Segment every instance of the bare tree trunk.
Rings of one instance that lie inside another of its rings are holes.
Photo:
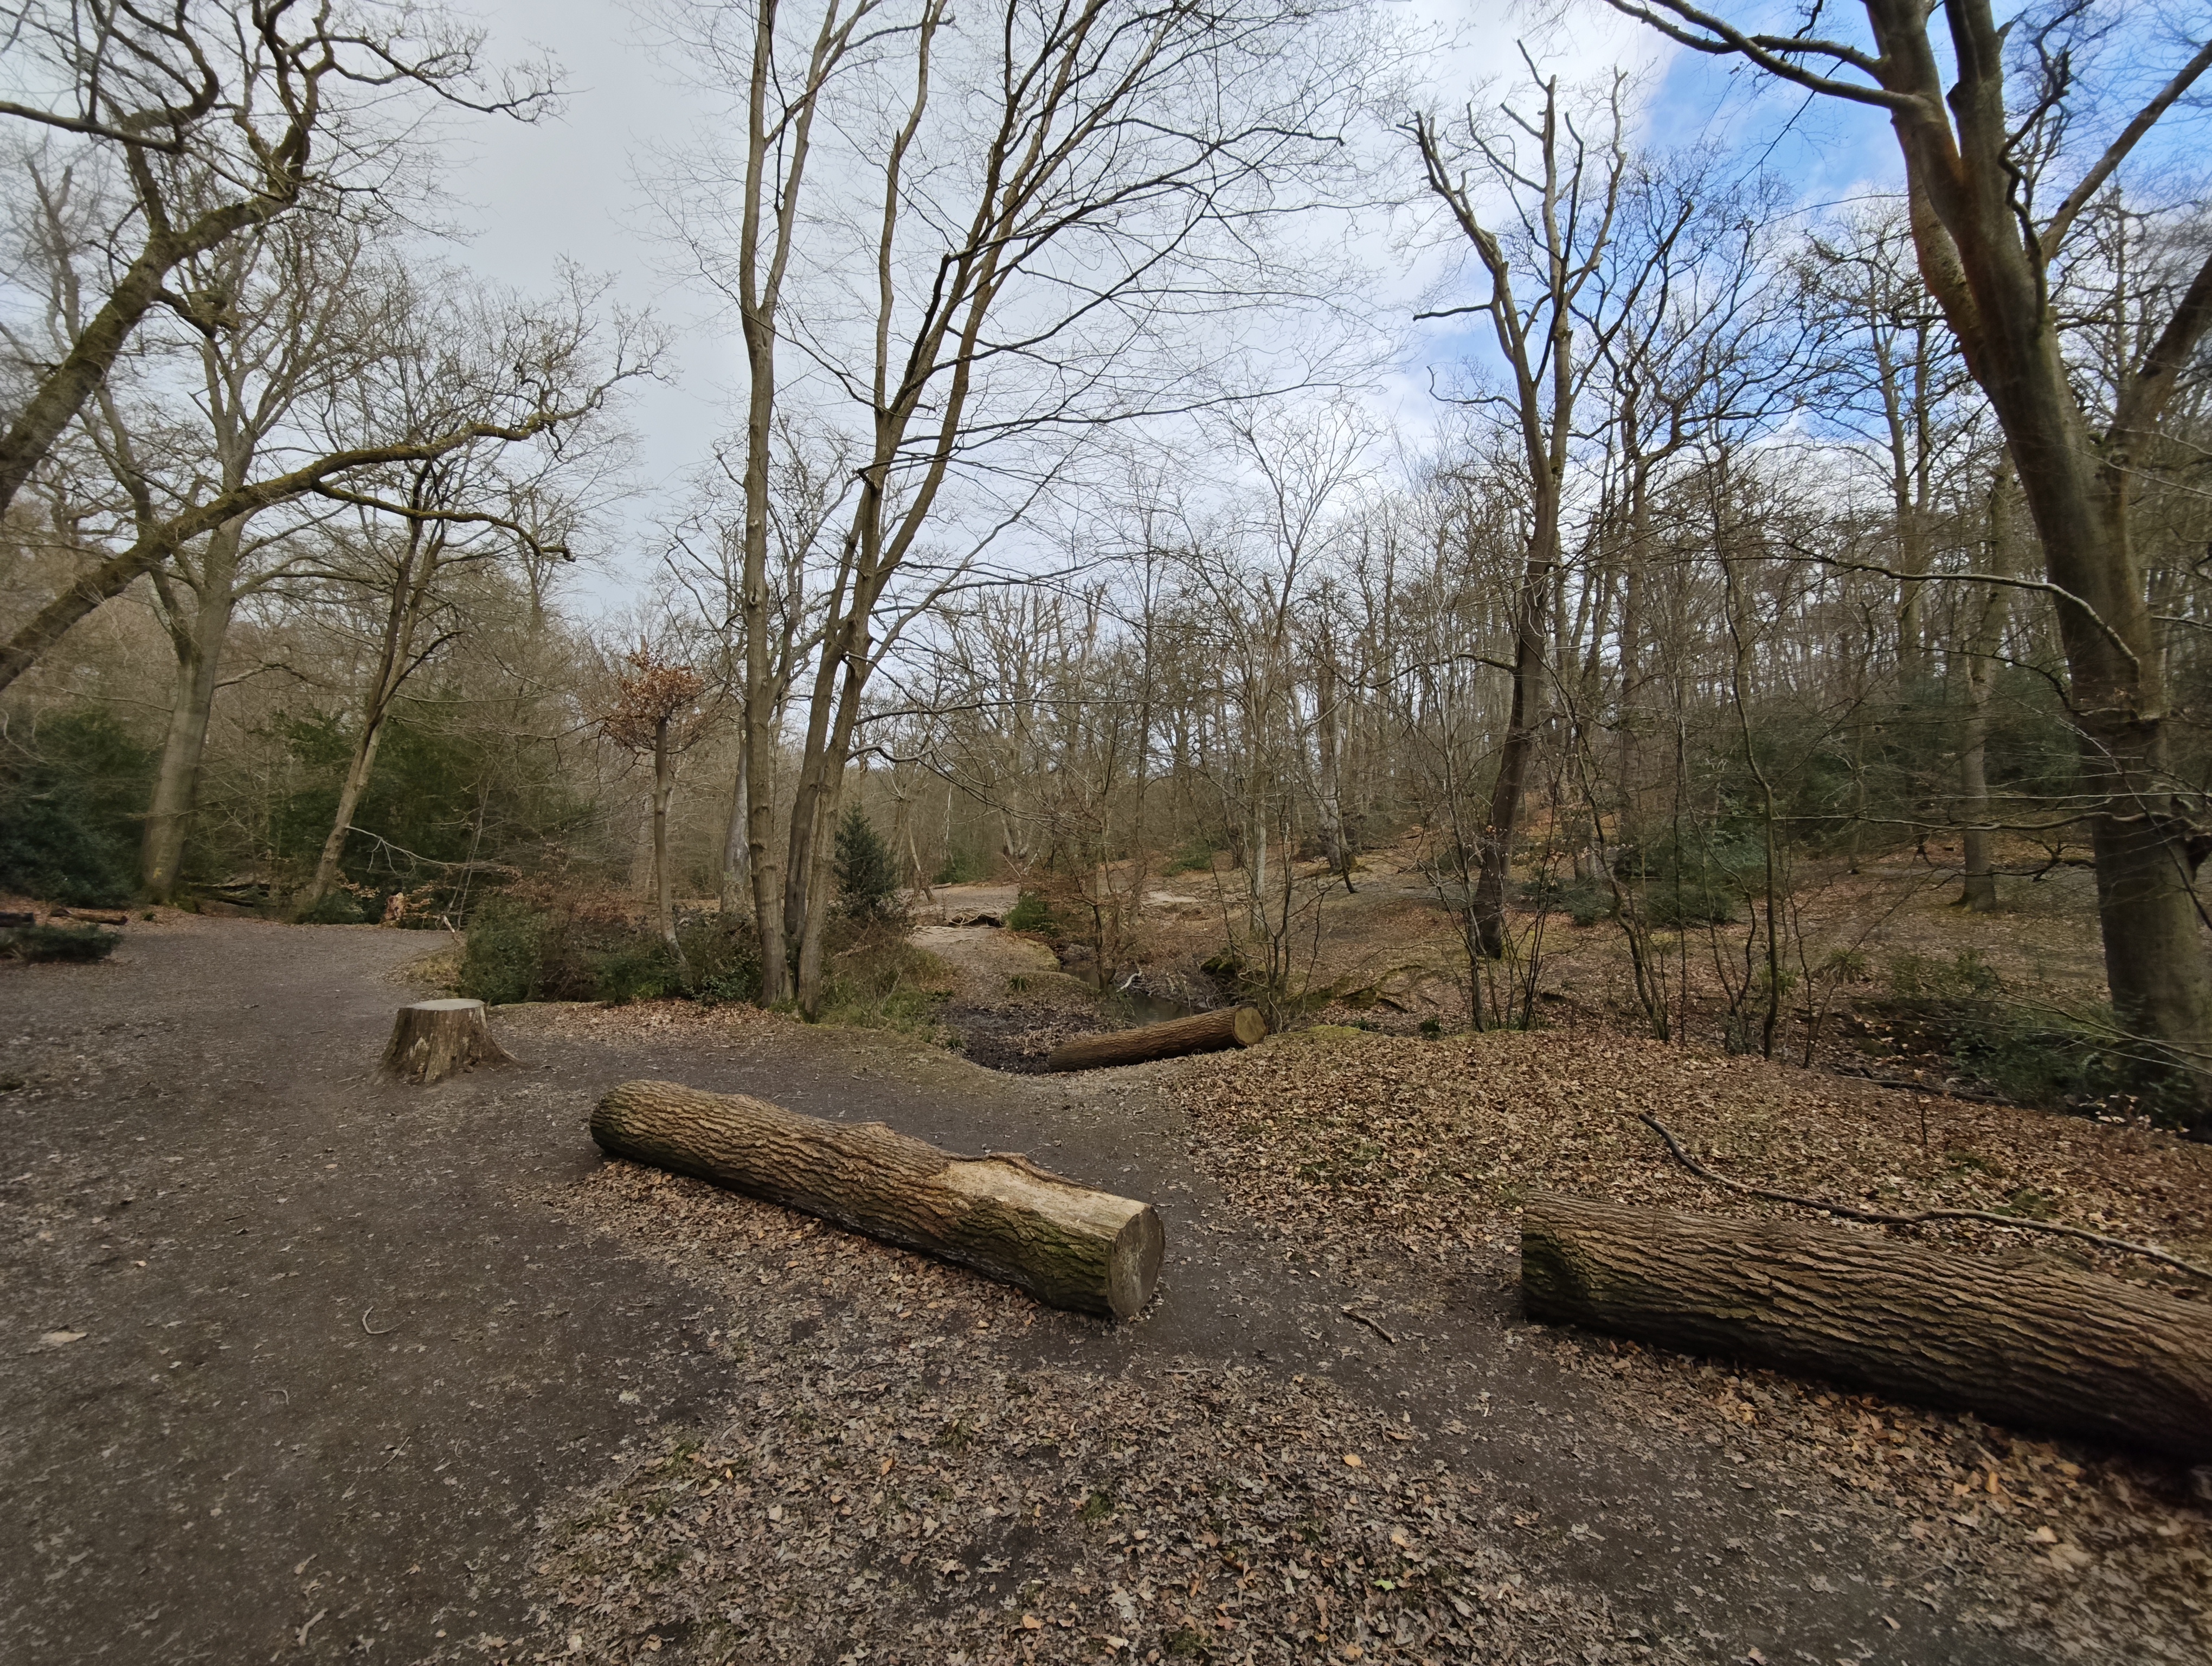
[[[668,827],[669,812],[675,784],[675,760],[669,745],[669,719],[663,715],[655,725],[653,754],[654,777],[652,802],[652,837],[657,933],[681,960],[676,930],[672,896],[672,876],[668,851]]]
[[[385,725],[402,684],[412,667],[410,661],[416,627],[443,549],[443,532],[428,532],[423,521],[410,521],[405,547],[391,575],[386,617],[377,662],[362,708],[362,725],[351,755],[333,821],[309,886],[299,906],[312,909],[337,884],[341,858],[358,806],[372,773]],[[427,473],[417,479],[418,494]]]
[[[1474,921],[1482,953],[1492,959],[1504,956],[1506,947],[1506,892],[1528,768],[1544,702],[1545,646],[1544,609],[1550,588],[1551,551],[1533,549],[1516,610],[1516,649],[1509,714],[1490,803],[1478,841],[1479,867],[1474,901]]]
[[[1974,913],[1994,912],[1998,903],[1992,854],[1991,808],[1985,770],[1992,668],[2007,614],[2008,590],[1995,584],[1980,587],[1965,600],[1972,626],[1966,646],[1964,675],[1967,698],[1960,752],[1964,884],[1963,905]],[[2009,469],[2001,469],[1991,488],[1989,502],[1988,571],[1995,577],[2010,573]]]
[[[178,653],[176,690],[142,843],[142,884],[149,900],[167,903],[174,895],[197,794],[222,652],[235,605],[236,562],[243,522],[226,522],[210,536],[203,561],[197,603],[189,623],[172,621],[172,634]]]
[[[725,829],[720,866],[719,912],[725,920],[734,916],[750,891],[751,869],[748,836],[750,774],[745,747],[741,745],[729,816]]]
[[[336,886],[346,840],[353,828],[353,819],[371,776],[383,731],[384,711],[374,708],[365,720],[364,727],[353,749],[335,812],[332,826],[320,853],[313,877],[300,907],[310,909]]]
[[[1686,0],[1612,0],[1632,15],[1667,12],[1676,40],[1753,59],[1762,70],[1823,94],[1886,107],[1905,166],[1910,222],[1920,270],[2002,428],[2039,538],[2069,674],[2110,994],[2120,1023],[2191,1083],[2199,1119],[2212,1118],[2212,964],[2208,963],[2195,877],[2212,839],[2170,765],[2164,646],[2130,526],[2130,498],[2161,420],[2212,325],[2212,258],[2191,252],[2202,263],[2163,319],[2142,319],[2135,362],[2115,367],[2113,402],[2093,428],[2064,359],[2051,272],[2071,228],[2165,114],[2212,69],[2212,43],[2201,43],[2040,226],[2023,196],[2018,109],[2035,95],[2008,96],[2008,30],[1987,0],[1956,0],[1937,9],[1869,0],[1865,9],[1875,52],[1833,77],[1814,71],[1786,45],[1741,34]],[[1940,51],[1929,31],[1939,16],[1950,40]]]

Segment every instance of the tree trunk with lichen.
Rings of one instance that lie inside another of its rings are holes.
[[[621,1084],[603,1098],[592,1117],[592,1136],[606,1153],[702,1178],[907,1248],[927,1252],[1021,1288],[1049,1305],[1120,1318],[1133,1316],[1149,1302],[1158,1279],[1165,1240],[1152,1207],[1089,1188],[1008,1152],[971,1157],[945,1152],[876,1122],[853,1124],[808,1117],[744,1095],[716,1095],[670,1082],[643,1080]]]
[[[2027,1256],[2004,1261],[1932,1250],[1875,1233],[1754,1218],[1694,1214],[1549,1195],[1531,1201],[1522,1219],[1522,1281],[1530,1316],[1589,1326],[1662,1346],[1865,1385],[1905,1400],[1964,1408],[2017,1426],[2057,1431],[2164,1451],[2197,1463],[2212,1460],[2212,1308]]]

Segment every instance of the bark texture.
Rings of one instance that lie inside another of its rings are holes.
[[[1938,1251],[1836,1227],[1680,1213],[1546,1195],[1528,1205],[1522,1227],[1522,1289],[1530,1316],[1582,1324],[1687,1351],[1747,1359],[1784,1369],[1857,1383],[1907,1400],[1960,1407],[2012,1425],[2090,1436],[2203,1462],[2212,1458],[2212,1310],[2103,1276],[2029,1259],[2003,1262]]]
[[[382,1064],[385,1071],[424,1085],[465,1069],[512,1064],[514,1060],[492,1038],[485,1024],[483,1002],[473,999],[443,999],[415,1003],[400,1008]]]
[[[620,1085],[603,1098],[592,1117],[592,1136],[605,1152],[708,1180],[911,1250],[933,1254],[1024,1290],[1049,1305],[1124,1319],[1138,1313],[1153,1293],[1164,1251],[1164,1229],[1152,1206],[1091,1189],[1007,1152],[974,1158],[947,1152],[875,1122],[849,1125],[809,1117],[744,1095],[717,1095],[668,1082],[641,1080]]]
[[[1054,1073],[1135,1064],[1152,1060],[1252,1046],[1267,1037],[1267,1026],[1258,1010],[1249,1006],[1206,1012],[1127,1031],[1077,1039],[1062,1045],[1048,1056],[1045,1067]]]

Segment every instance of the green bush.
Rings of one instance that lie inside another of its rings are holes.
[[[22,927],[0,931],[0,956],[26,962],[68,963],[95,962],[105,959],[121,943],[120,934],[96,928],[48,926]]]
[[[1519,888],[1519,899],[1524,906],[1566,914],[1577,927],[1590,927],[1613,912],[1613,898],[1609,887],[1595,880],[1575,879],[1564,880],[1547,876],[1527,880]]]
[[[1757,828],[1724,821],[1692,826],[1644,847],[1624,849],[1615,861],[1616,876],[1639,886],[1643,917],[1650,927],[1663,930],[1731,923],[1738,917],[1745,897],[1765,880],[1763,836]]]
[[[1946,1055],[1953,1068],[2014,1102],[2049,1110],[2087,1112],[2121,1110],[2176,1127],[2197,1128],[2203,1118],[2186,1077],[2154,1046],[2128,1037],[2108,1007],[2042,1009],[2007,999],[2003,982],[1978,951],[1966,948],[1949,958],[1903,954],[1890,961],[1887,996],[1856,1003],[1860,1011],[1887,1018],[1892,1040],[1909,1052]]]
[[[1949,961],[1910,953],[1895,956],[1888,964],[1888,981],[1892,994],[1903,1000],[1950,1001],[1984,1000],[2002,994],[2002,982],[1979,951],[1969,948],[1959,951]]]
[[[894,858],[864,812],[856,805],[848,809],[840,823],[836,834],[835,870],[838,909],[846,919],[863,922],[903,925],[907,918]]]
[[[673,953],[665,942],[644,932],[637,932],[599,953],[593,961],[595,997],[613,1006],[642,1000],[653,1000],[684,993],[683,978]]]
[[[1188,873],[1201,871],[1211,872],[1218,852],[1217,845],[1211,839],[1197,839],[1186,843],[1172,854],[1162,871],[1164,876],[1174,876]]]
[[[155,757],[106,712],[88,708],[38,723],[27,741],[10,740],[0,752],[0,888],[70,906],[119,906],[136,891],[143,812],[150,795]]]
[[[360,924],[368,918],[363,900],[342,888],[334,888],[295,917],[298,923],[318,925],[345,925]]]
[[[862,931],[832,957],[820,1016],[823,1021],[851,1027],[888,1029],[939,1040],[935,1019],[951,993],[952,971],[942,959],[910,944],[902,935],[879,927]]]
[[[1057,927],[1048,898],[1040,891],[1024,890],[1018,894],[1015,906],[1006,916],[1005,927],[1012,931],[1052,933]]]
[[[544,982],[542,956],[550,916],[505,897],[492,895],[479,903],[467,922],[460,973],[455,983],[459,993],[495,1006],[539,1000]]]
[[[988,863],[971,851],[963,848],[949,852],[945,860],[933,878],[933,885],[945,886],[969,884],[982,880],[988,874]]]
[[[527,854],[532,858],[588,821],[593,812],[549,755],[495,727],[477,733],[452,726],[450,702],[428,690],[421,701],[404,700],[383,729],[374,770],[351,820],[355,831],[342,848],[341,873],[366,889],[414,891],[452,871],[447,865]],[[259,733],[284,751],[286,789],[269,806],[264,843],[250,854],[255,860],[273,860],[280,871],[303,873],[313,864],[330,830],[356,733],[349,719],[333,715],[278,714]]]
[[[725,917],[718,914],[697,916],[679,922],[678,938],[691,983],[689,993],[707,1004],[732,1004],[751,1000],[758,990],[761,966],[758,938],[751,921],[742,916]]]

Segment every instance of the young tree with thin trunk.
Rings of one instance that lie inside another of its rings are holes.
[[[1095,0],[1061,9],[1006,0],[981,18],[957,16],[948,0],[907,0],[866,18],[870,50],[823,22],[811,64],[848,51],[850,75],[775,78],[772,28],[729,59],[750,112],[732,252],[702,238],[702,258],[729,271],[749,346],[748,574],[765,569],[766,433],[784,388],[769,348],[796,348],[810,365],[812,398],[839,410],[856,438],[855,489],[833,562],[819,584],[829,629],[813,669],[786,840],[772,848],[768,799],[754,796],[753,881],[764,953],[763,1000],[782,994],[784,957],[795,952],[798,999],[811,1011],[821,998],[831,842],[870,680],[909,627],[969,575],[982,552],[1057,484],[1086,436],[1132,416],[1223,400],[1248,344],[1206,339],[1236,307],[1288,297],[1270,233],[1287,193],[1340,158],[1331,136],[1354,89],[1350,61],[1325,50],[1333,13],[1264,0],[1225,9],[1177,0],[1160,8]],[[807,130],[838,135],[838,167],[802,171],[801,123],[835,94],[837,115]],[[749,585],[749,694],[757,697],[769,678],[764,591]],[[768,701],[750,697],[748,769],[760,776],[774,744]],[[775,299],[802,258],[817,304],[801,310]]]
[[[393,311],[395,341],[349,398],[343,421],[385,421],[404,429],[441,431],[458,410],[520,398],[554,404],[561,421],[483,434],[416,457],[364,483],[319,487],[322,496],[353,508],[358,523],[315,576],[364,607],[369,671],[358,697],[353,745],[331,827],[297,906],[311,909],[336,885],[349,835],[388,723],[409,681],[471,626],[455,584],[476,569],[525,546],[548,556],[565,555],[576,511],[574,486],[591,474],[603,436],[592,429],[617,386],[651,370],[651,347],[640,358],[634,331],[618,321],[611,344],[602,343],[594,293],[574,286],[563,299],[537,307],[485,297],[415,293]],[[558,429],[558,445],[527,445],[548,429]]]
[[[1497,401],[1515,434],[1528,494],[1524,569],[1514,610],[1509,703],[1487,808],[1474,835],[1478,873],[1471,905],[1480,951],[1493,959],[1505,953],[1505,907],[1513,846],[1552,671],[1548,621],[1562,564],[1561,528],[1571,451],[1577,436],[1576,406],[1598,356],[1576,342],[1577,309],[1607,261],[1623,195],[1631,184],[1623,101],[1627,88],[1619,76],[1580,117],[1563,105],[1558,77],[1544,76],[1528,60],[1541,99],[1533,116],[1502,105],[1504,128],[1471,106],[1451,128],[1432,112],[1417,112],[1403,125],[1419,157],[1425,189],[1438,200],[1479,260],[1489,293],[1484,300],[1422,316],[1486,315],[1509,381]],[[1519,220],[1512,251],[1486,221],[1479,198],[1492,188],[1506,193]]]
[[[1964,884],[1961,903],[1972,913],[1993,913],[1998,903],[1992,848],[1994,830],[1987,772],[1993,670],[2005,629],[2012,593],[2000,582],[1972,586],[1964,601],[1966,631],[1960,646],[1966,704],[1959,756],[1960,819],[1962,830]],[[1990,483],[1986,507],[1986,532],[1976,571],[1990,580],[2006,580],[2014,575],[2013,482],[2008,466],[1999,466]]]
[[[668,848],[668,823],[681,757],[704,735],[708,714],[702,703],[708,680],[689,665],[673,663],[649,642],[642,640],[623,657],[623,668],[615,673],[612,701],[598,720],[599,731],[625,751],[650,757],[652,762],[651,807],[652,879],[656,931],[682,965],[673,905],[673,878]]]
[[[241,488],[264,448],[290,423],[295,406],[319,404],[381,348],[376,309],[354,292],[363,253],[360,228],[291,216],[246,233],[182,267],[201,303],[187,314],[201,377],[197,403],[207,429],[209,468],[220,491]],[[151,900],[168,902],[176,886],[198,790],[201,764],[231,623],[242,601],[284,579],[289,524],[255,535],[254,516],[243,514],[221,524],[194,546],[182,548],[150,575],[161,619],[178,660],[175,691],[143,840],[141,883]]]

